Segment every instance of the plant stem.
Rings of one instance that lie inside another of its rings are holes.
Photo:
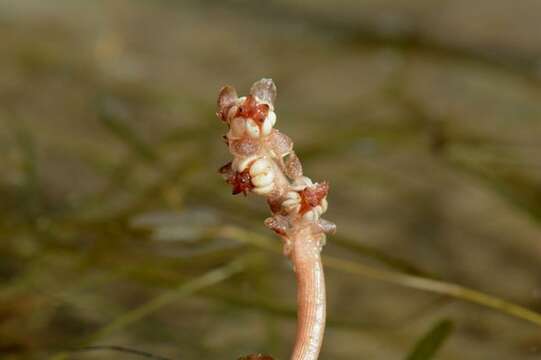
[[[294,247],[291,255],[291,259],[295,270],[297,281],[297,292],[298,318],[296,339],[292,355],[290,360],[314,360],[318,359],[319,354],[322,343],[325,328],[326,306],[325,281],[318,242],[309,231],[298,231],[297,238],[293,240]]]

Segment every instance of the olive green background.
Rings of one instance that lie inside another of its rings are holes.
[[[447,336],[432,359],[537,359],[541,357],[541,321],[529,312],[522,319],[509,314],[509,306],[495,303],[492,309],[479,304],[484,298],[460,288],[450,297],[431,281],[422,292],[402,273],[457,284],[541,312],[541,2],[533,0],[429,1],[425,0],[289,1],[0,0],[0,355],[1,359],[131,359],[137,356],[111,350],[71,351],[88,345],[116,345],[177,359],[232,359],[259,351],[287,360],[295,334],[295,282],[291,266],[280,253],[280,242],[262,225],[267,213],[261,197],[233,197],[216,170],[230,158],[221,138],[226,128],[215,118],[215,101],[220,86],[230,83],[243,95],[254,80],[271,76],[278,86],[277,127],[292,137],[308,177],[331,183],[327,218],[338,225],[338,235],[329,238],[323,253],[332,258],[327,267],[329,321],[321,359],[406,359],[420,339],[435,326]]]

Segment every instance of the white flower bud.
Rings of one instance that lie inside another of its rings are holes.
[[[323,198],[321,202],[321,214],[322,214],[326,212],[328,207],[328,202],[326,198]]]
[[[283,201],[282,206],[286,211],[291,212],[298,212],[300,209],[300,204],[301,198],[299,194],[295,191],[291,191],[286,194],[286,200]]]
[[[277,117],[275,112],[271,110],[269,110],[269,112],[267,116],[267,120],[268,118],[272,125],[273,127],[276,123]]]
[[[313,222],[317,221],[319,218],[319,216],[315,208],[311,210],[306,212],[303,216],[303,219]]]
[[[232,166],[233,170],[240,172],[244,171],[251,163],[255,161],[259,157],[256,155],[252,155],[250,156],[241,158],[236,156],[232,163]]]
[[[250,174],[253,178],[254,177],[262,173],[269,172],[273,170],[272,165],[269,160],[268,160],[264,158],[260,158],[253,163],[250,168]]]
[[[271,133],[272,129],[276,122],[276,116],[274,112],[270,110],[262,125],[262,133],[265,137]]]
[[[254,177],[252,177],[252,182],[255,187],[265,187],[272,184],[272,183],[274,179],[274,174],[271,170],[270,172],[265,172],[258,175]]]
[[[291,188],[296,191],[301,191],[305,189],[306,187],[310,187],[313,186],[313,183],[311,179],[305,176],[303,176],[296,179],[295,180],[292,185]]]
[[[270,193],[274,188],[274,184],[272,181],[271,184],[268,185],[263,187],[256,187],[251,191],[261,195],[266,195]]]
[[[260,136],[260,129],[256,122],[252,119],[250,119],[250,118],[246,120],[246,130],[249,136],[253,138],[259,138]]]

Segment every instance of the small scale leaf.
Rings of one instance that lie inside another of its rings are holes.
[[[250,94],[255,96],[264,101],[270,104],[274,104],[276,96],[277,90],[274,82],[270,79],[263,78],[252,85],[250,92]]]
[[[238,97],[236,90],[233,87],[229,86],[224,86],[220,91],[218,98],[217,104],[220,109],[230,106],[234,104]]]
[[[417,342],[414,348],[406,358],[406,360],[428,360],[433,359],[435,355],[453,331],[453,325],[452,321],[446,319],[438,322],[421,338]]]

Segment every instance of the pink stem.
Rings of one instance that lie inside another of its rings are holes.
[[[314,235],[307,230],[297,232],[295,239],[292,239],[293,247],[291,257],[292,262],[295,269],[297,281],[297,301],[298,309],[297,332],[295,344],[291,360],[317,360],[321,347],[325,328],[326,306],[325,283],[323,269],[320,254],[320,246],[318,240],[314,239]]]

